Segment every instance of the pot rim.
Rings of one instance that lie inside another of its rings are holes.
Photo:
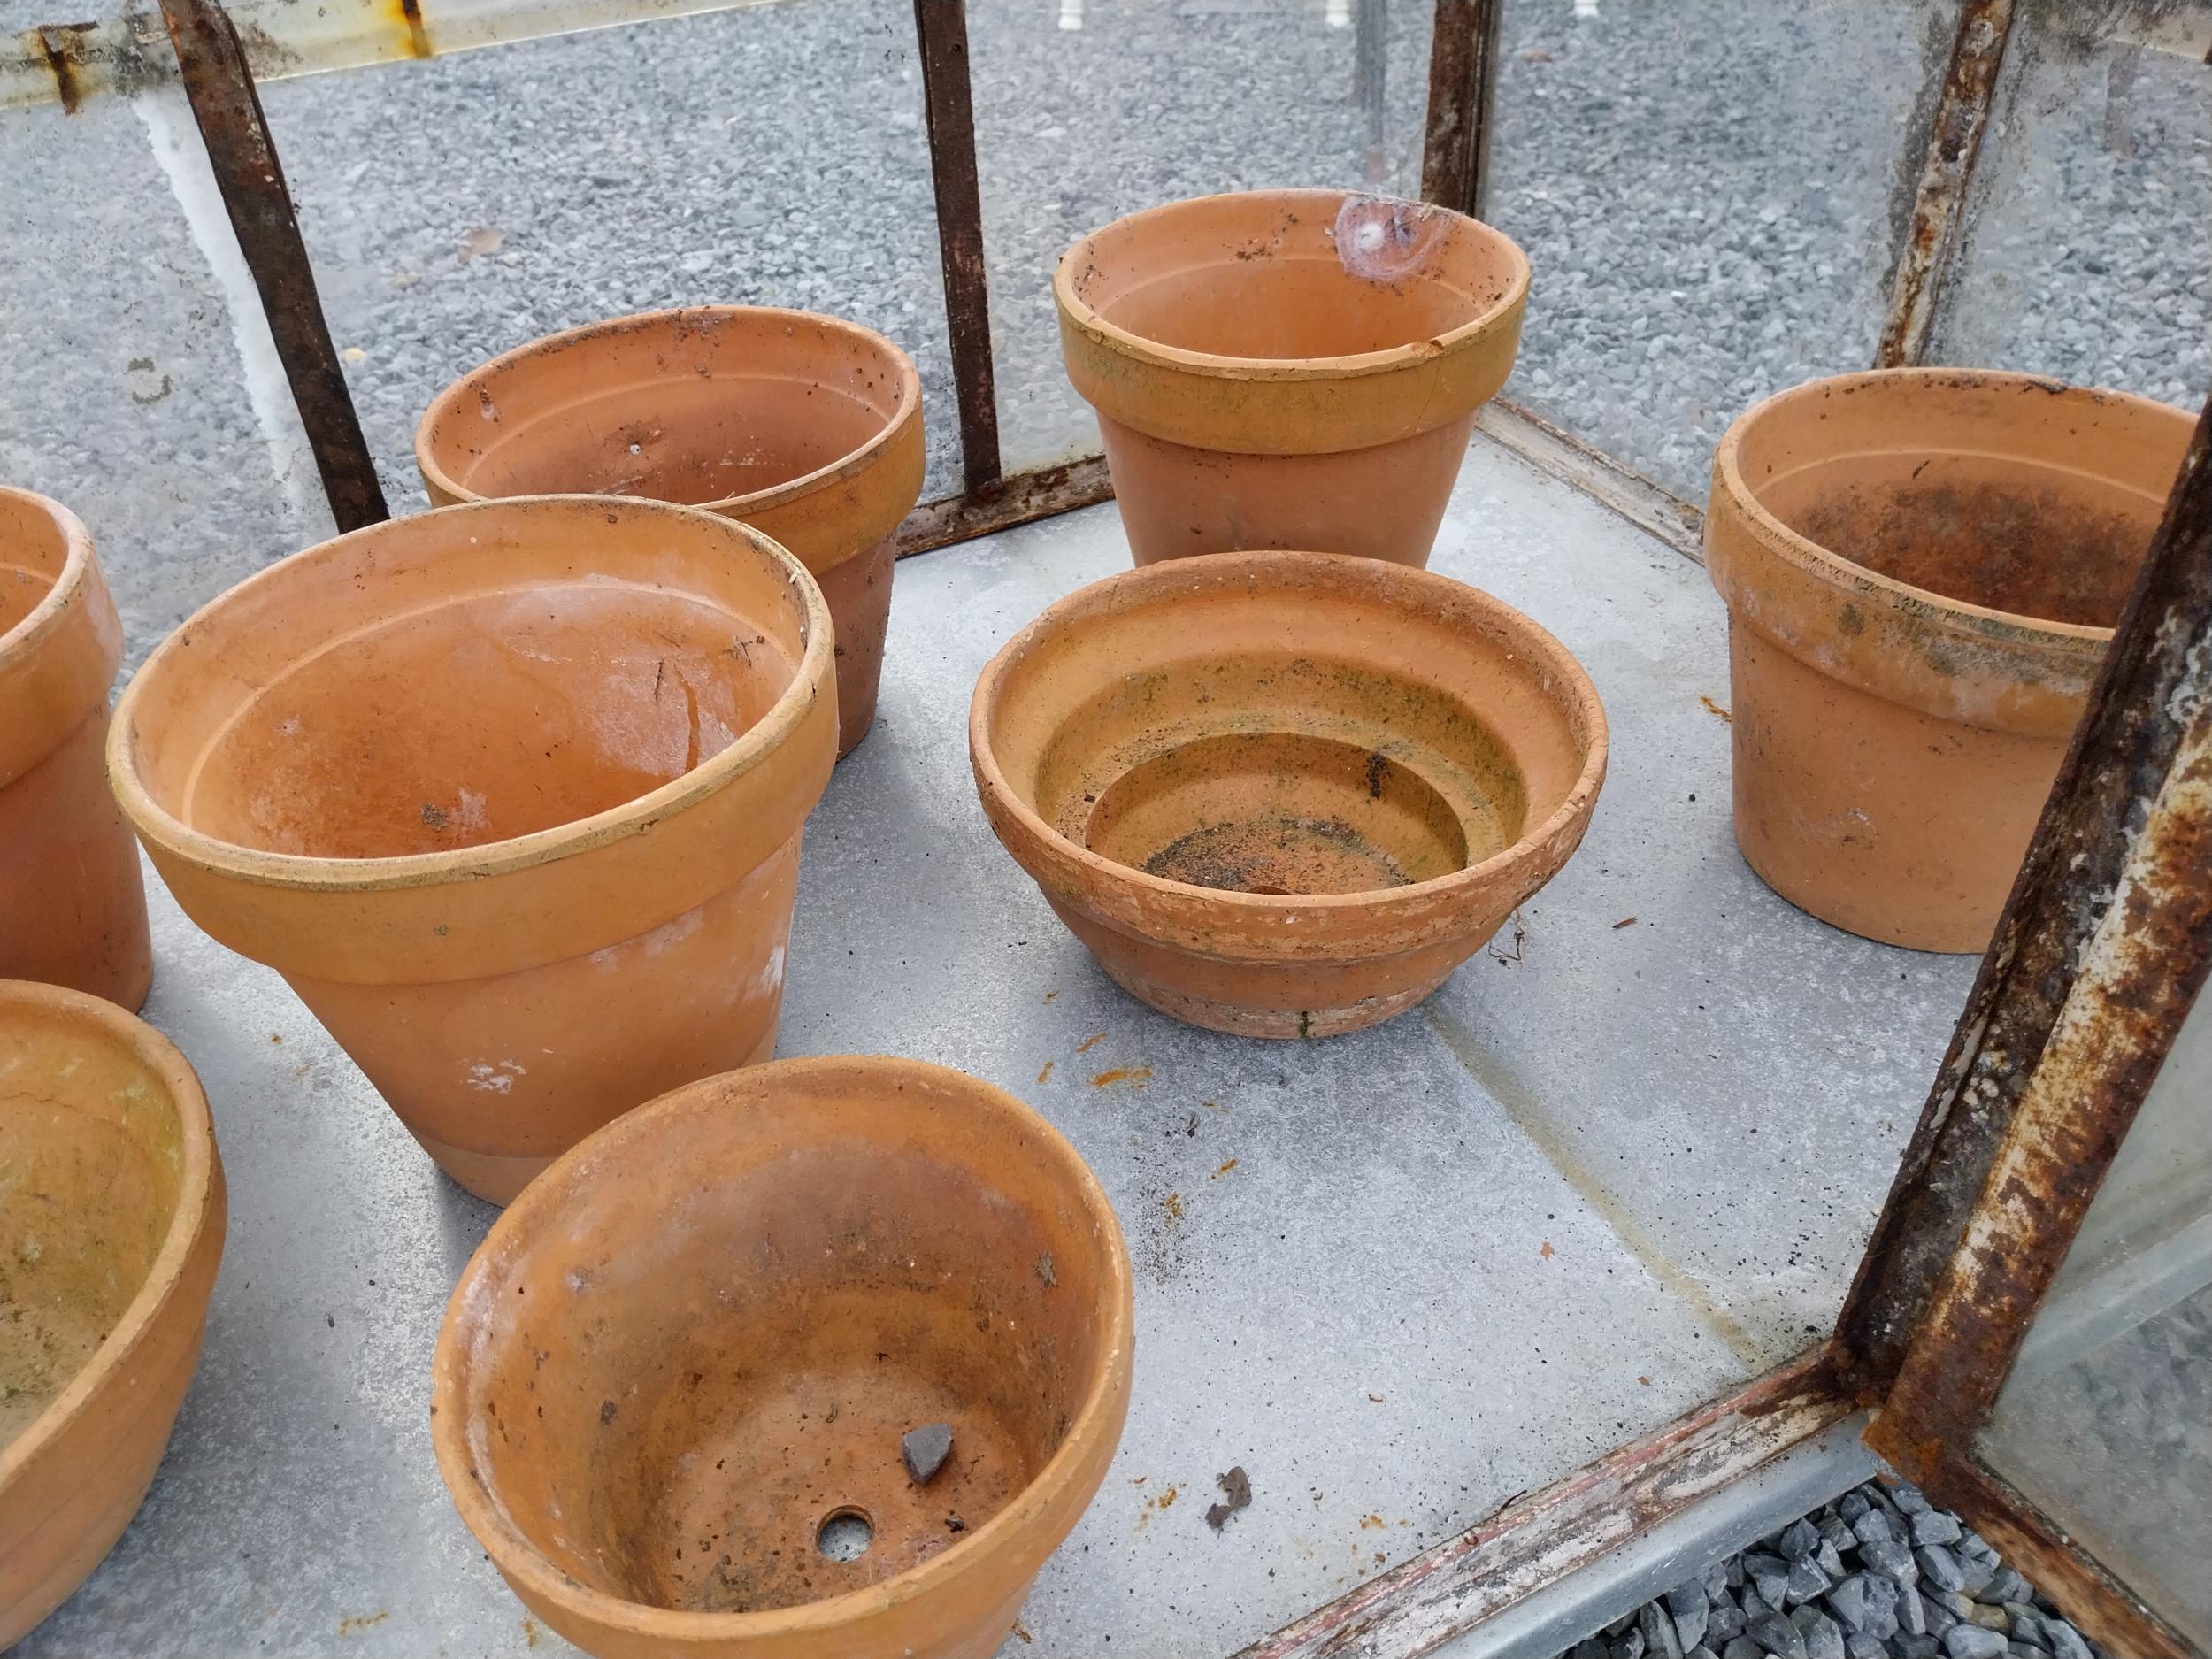
[[[1478,343],[1520,313],[1531,287],[1531,267],[1524,250],[1510,237],[1485,222],[1438,205],[1358,191],[1319,188],[1218,193],[1161,204],[1127,215],[1086,234],[1069,247],[1056,265],[1051,288],[1063,319],[1109,349],[1157,367],[1225,380],[1259,382],[1349,380],[1427,363]],[[1455,219],[1473,227],[1509,254],[1514,270],[1505,293],[1479,316],[1441,334],[1371,352],[1318,357],[1245,357],[1170,346],[1113,324],[1076,296],[1072,271],[1077,258],[1097,237],[1132,223],[1219,202],[1259,197],[1279,199],[1289,204],[1326,201],[1339,204],[1359,198],[1401,204]]]
[[[595,1152],[595,1143],[617,1133],[640,1134],[651,1115],[670,1111],[726,1084],[736,1073],[724,1073],[680,1087],[633,1110],[565,1151],[498,1217],[459,1278],[441,1325],[433,1361],[432,1437],[439,1469],[462,1518],[503,1573],[522,1581],[531,1593],[580,1620],[678,1647],[712,1643],[763,1642],[835,1629],[938,1590],[1007,1555],[1004,1540],[1031,1533],[1089,1450],[1089,1440],[1117,1413],[1118,1374],[1126,1369],[1133,1341],[1133,1283],[1126,1248],[1111,1202],[1087,1162],[1050,1120],[1006,1089],[956,1069],[894,1055],[834,1055],[778,1060],[742,1069],[743,1075],[771,1086],[785,1078],[841,1072],[918,1078],[980,1097],[1025,1124],[1047,1153],[1071,1177],[1081,1205],[1103,1229],[1109,1243],[1102,1290],[1106,1316],[1096,1371],[1053,1455],[1002,1509],[927,1561],[861,1588],[798,1605],[757,1612],[701,1613],[659,1608],[595,1589],[564,1573],[514,1523],[481,1479],[467,1442],[462,1386],[465,1358],[460,1318],[479,1268],[502,1234],[518,1231],[549,1198],[559,1173]]]
[[[1179,901],[1234,904],[1242,914],[1257,918],[1364,911],[1385,922],[1399,910],[1423,910],[1534,857],[1592,810],[1607,770],[1609,735],[1602,703],[1586,669],[1548,629],[1488,592],[1432,571],[1348,555],[1287,549],[1245,549],[1179,557],[1113,573],[1056,600],[1006,642],[987,664],[972,696],[969,729],[972,761],[988,792],[996,794],[1028,837],[1096,879]],[[1197,565],[1229,573],[1232,560],[1259,572],[1333,572],[1348,559],[1377,569],[1383,582],[1416,589],[1440,582],[1459,589],[1544,663],[1587,734],[1587,749],[1573,783],[1555,810],[1534,826],[1525,823],[1514,841],[1486,858],[1440,877],[1402,887],[1333,894],[1264,895],[1212,888],[1170,879],[1105,857],[1060,833],[1009,785],[990,741],[990,725],[1002,683],[1019,658],[1080,602],[1101,603],[1105,589],[1169,585]]]
[[[1797,532],[1765,506],[1745,480],[1740,457],[1747,434],[1758,422],[1798,403],[1837,391],[1872,385],[1992,386],[2017,392],[2032,388],[2054,396],[2117,402],[2150,411],[2181,413],[2155,400],[2124,391],[2078,386],[2047,376],[2008,371],[1937,366],[1909,366],[1860,371],[1811,380],[1763,398],[1735,418],[1717,449],[1713,464],[1714,483],[1762,548],[1833,588],[1945,619],[2002,643],[2093,658],[2113,639],[2116,629],[2042,618],[1956,598],[1896,579],[1857,563]],[[1953,452],[2015,459],[1999,449],[1958,449]],[[2049,468],[2101,477],[2086,469]]]
[[[501,353],[451,382],[434,397],[417,424],[413,443],[419,470],[433,490],[443,490],[461,504],[490,500],[526,500],[530,496],[488,496],[453,480],[439,464],[430,443],[434,425],[458,410],[464,394],[474,389],[488,377],[531,358],[588,349],[611,336],[664,326],[680,330],[693,319],[747,322],[800,322],[858,341],[884,356],[899,375],[899,407],[879,431],[846,455],[800,477],[748,494],[683,505],[722,515],[741,516],[779,506],[868,471],[921,416],[922,387],[911,357],[889,337],[845,319],[787,308],[735,304],[708,304],[641,311],[601,320],[541,337]],[[596,391],[625,391],[654,385],[669,377],[656,376]],[[649,500],[654,497],[622,496],[623,500]]]
[[[15,665],[12,660],[27,659],[55,633],[96,578],[95,547],[88,528],[76,513],[59,502],[35,491],[0,485],[0,494],[47,516],[63,535],[66,549],[62,568],[46,593],[19,622],[0,635],[0,670]]]
[[[132,1056],[167,1091],[178,1120],[183,1157],[175,1209],[145,1279],[117,1322],[78,1372],[21,1434],[0,1451],[0,1493],[58,1436],[144,1343],[156,1322],[176,1293],[211,1219],[221,1209],[219,1165],[211,1115],[203,1087],[188,1060],[165,1035],[123,1008],[88,994],[41,982],[0,979],[0,1006],[27,1009],[58,1026],[82,1021]]]
[[[572,495],[502,497],[464,503],[364,527],[288,556],[257,572],[202,607],[170,634],[138,670],[116,703],[107,741],[107,767],[113,792],[141,835],[191,864],[258,886],[309,891],[357,893],[398,890],[498,876],[584,853],[646,831],[711,795],[771,756],[801,725],[818,685],[833,680],[832,622],[818,585],[795,557],[751,526],[697,508],[645,498]],[[519,836],[435,852],[358,858],[281,853],[246,847],[190,827],[155,799],[140,776],[132,733],[139,701],[156,675],[183,646],[179,641],[248,589],[283,581],[302,561],[335,557],[335,549],[379,538],[396,525],[436,516],[526,511],[554,510],[676,514],[705,521],[721,534],[737,536],[782,566],[805,608],[805,646],[789,683],[762,718],[723,749],[660,787],[594,814]]]

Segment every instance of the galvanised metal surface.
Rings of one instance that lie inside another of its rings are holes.
[[[1554,479],[1483,442],[1471,452],[1433,564],[1530,611],[1582,658],[1608,703],[1614,764],[1586,843],[1558,879],[1424,1009],[1371,1032],[1308,1045],[1242,1041],[1178,1025],[1112,987],[987,833],[964,752],[968,692],[991,651],[1048,601],[1127,562],[1114,509],[1100,506],[902,563],[877,729],[839,770],[808,833],[780,1052],[902,1052],[959,1066],[1011,1089],[1050,1116],[1091,1162],[1119,1210],[1137,1271],[1137,1394],[1120,1455],[1090,1513],[1040,1578],[1009,1655],[1224,1655],[1396,1563],[1792,1356],[1826,1331],[1973,965],[1842,936],[1776,899],[1744,867],[1729,836],[1724,614],[1699,567]],[[232,1189],[230,1234],[199,1373],[149,1502],[111,1559],[19,1653],[465,1655],[559,1650],[527,1620],[452,1512],[427,1448],[428,1358],[446,1294],[491,1213],[442,1179],[278,978],[199,936],[155,884],[155,1023],[179,1041],[207,1085]],[[1217,1533],[1203,1515],[1232,1464],[1248,1471],[1254,1502]]]

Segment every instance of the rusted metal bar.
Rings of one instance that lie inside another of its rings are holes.
[[[162,8],[196,119],[244,260],[251,273],[340,533],[349,532],[390,516],[330,336],[288,189],[238,35],[218,0],[163,0]]]
[[[257,81],[385,63],[626,23],[772,4],[774,0],[238,0],[228,10]],[[162,28],[134,5],[90,21],[52,23],[0,36],[0,110],[62,101],[67,108],[100,95],[131,93],[176,79],[177,70]]]
[[[2207,406],[2131,596],[1840,1317],[1832,1343],[1840,1374],[1870,1403],[1886,1397],[1877,1446],[1909,1474],[1933,1466],[1949,1448],[1969,1445],[2009,1370],[2028,1323],[2212,964],[2212,405]]]
[[[1931,1498],[1962,1515],[2014,1567],[2063,1609],[2069,1619],[2110,1652],[2137,1659],[2204,1659],[2196,1647],[2154,1613],[2025,1496],[1966,1455],[1947,1457],[1924,1486]]]
[[[1112,488],[1103,457],[1091,457],[1050,467],[1018,474],[983,488],[920,504],[908,517],[898,532],[897,557],[903,557],[1112,499]]]
[[[1242,1650],[1236,1659],[1413,1659],[1589,1562],[1729,1480],[1749,1472],[1850,1414],[1854,1407],[1837,1391],[1824,1355],[1816,1350],[1535,1494],[1517,1497],[1469,1531],[1429,1549]]]
[[[1890,303],[1874,357],[1877,368],[1912,365],[1923,360],[1964,213],[1968,192],[1987,122],[1992,95],[2012,25],[2014,0],[1962,0],[1954,41],[1930,122],[1927,145],[1912,209],[1900,236]]]
[[[1479,218],[1484,204],[1494,104],[1498,33],[1503,0],[1435,0],[1424,154],[1422,196],[1427,201]]]
[[[1588,495],[1698,564],[1703,564],[1703,513],[1698,506],[1525,407],[1502,398],[1494,398],[1478,411],[1477,431]]]
[[[971,493],[996,483],[1002,475],[995,397],[964,0],[915,0],[946,309],[960,424],[964,481]]]

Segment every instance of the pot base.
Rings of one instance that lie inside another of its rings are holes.
[[[1143,978],[1125,963],[1093,946],[1101,965],[1118,986],[1154,1010],[1184,1022],[1234,1036],[1273,1040],[1309,1040],[1348,1033],[1384,1023],[1425,1001],[1449,976],[1449,968],[1419,983],[1386,995],[1365,996],[1339,1006],[1292,1010],[1270,1009],[1197,995]]]

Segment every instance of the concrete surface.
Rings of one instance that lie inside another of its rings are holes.
[[[1699,567],[1486,442],[1471,451],[1435,561],[1536,615],[1586,664],[1609,710],[1613,768],[1585,848],[1508,933],[1419,1010],[1371,1032],[1310,1045],[1245,1041],[1175,1025],[1112,987],[988,833],[968,778],[964,727],[972,680],[995,647],[1049,600],[1127,560],[1110,505],[923,557],[901,566],[878,726],[835,777],[807,840],[780,1052],[899,1052],[955,1064],[1012,1089],[1048,1114],[1093,1164],[1121,1215],[1138,1274],[1138,1389],[1125,1444],[1096,1504],[1039,1579],[1009,1654],[1221,1655],[1802,1348],[1832,1318],[1967,984],[1971,963],[1898,952],[1836,933],[1771,895],[1740,863],[1728,833],[1724,614]],[[199,936],[156,887],[157,982],[147,1012],[198,1064],[214,1104],[234,1208],[201,1370],[150,1502],[112,1556],[22,1654],[518,1654],[554,1640],[529,1624],[451,1511],[426,1447],[427,1359],[447,1292],[492,1213],[442,1179],[279,979]],[[1246,1468],[1255,1502],[1217,1535],[1202,1520],[1217,1474]]]

